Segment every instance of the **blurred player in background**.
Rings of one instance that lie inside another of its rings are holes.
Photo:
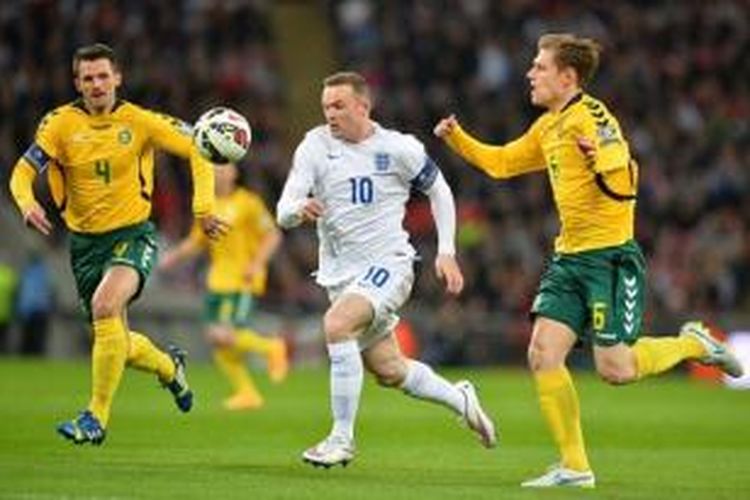
[[[193,146],[190,127],[179,120],[147,110],[117,97],[122,76],[114,51],[103,43],[79,48],[73,58],[74,84],[81,97],[48,113],[39,124],[34,141],[14,167],[10,182],[11,192],[26,223],[47,236],[53,227],[33,193],[33,182],[37,175],[47,172],[55,200],[70,231],[71,262],[81,306],[92,325],[93,335],[92,363],[92,396],[87,408],[75,418],[58,426],[60,435],[78,444],[85,443],[100,444],[105,438],[113,399],[126,365],[155,375],[172,394],[179,409],[184,412],[190,411],[193,396],[185,378],[185,353],[173,346],[167,354],[156,348],[145,335],[131,330],[127,318],[127,305],[139,296],[157,257],[154,225],[149,221],[153,183],[154,151],[158,148],[190,160],[195,188],[193,210],[207,236],[217,237],[227,230],[222,220],[214,215],[214,187],[212,165],[202,158]]]
[[[417,189],[429,196],[438,234],[438,251],[434,266],[437,276],[444,280],[448,294],[458,295],[463,287],[463,276],[455,258],[455,207],[452,192],[438,168],[426,153],[423,145],[412,136],[383,128],[369,118],[372,104],[368,84],[360,74],[345,72],[332,75],[323,82],[322,107],[327,124],[310,130],[296,150],[291,170],[278,203],[277,218],[282,227],[290,228],[309,221],[316,222],[319,241],[319,267],[315,281],[327,290],[331,305],[324,315],[323,325],[330,362],[330,391],[333,428],[325,439],[303,453],[303,460],[317,466],[345,465],[355,457],[354,428],[363,379],[363,366],[373,373],[381,385],[400,389],[410,396],[442,404],[461,416],[487,448],[496,444],[494,425],[482,409],[472,384],[466,380],[452,384],[421,362],[405,358],[392,333],[398,321],[397,312],[409,297],[414,279],[413,263],[416,257],[403,226],[405,207],[412,189]]]
[[[160,268],[166,270],[187,259],[207,250],[210,259],[205,306],[206,335],[214,350],[214,359],[232,385],[234,394],[223,403],[228,410],[240,410],[260,408],[264,402],[251,378],[246,365],[246,354],[253,352],[265,355],[271,381],[280,382],[286,377],[288,370],[287,350],[283,340],[263,337],[248,327],[252,316],[254,298],[265,293],[268,262],[279,246],[282,236],[260,196],[250,191],[236,186],[238,167],[231,163],[215,168],[217,204],[216,213],[231,226],[231,232],[215,242],[207,238],[196,223],[188,237],[164,255]]]
[[[561,222],[561,230],[532,307],[534,321],[528,356],[543,414],[559,448],[560,460],[541,476],[522,483],[527,487],[567,486],[594,487],[595,480],[584,445],[577,394],[565,362],[569,351],[592,329],[596,369],[602,378],[611,384],[624,384],[666,371],[683,360],[694,359],[717,365],[729,375],[740,376],[741,366],[724,344],[713,338],[703,322],[685,323],[677,337],[640,337],[645,291],[645,261],[634,236],[634,216],[638,171],[617,121],[603,103],[583,91],[595,72],[599,58],[599,46],[595,41],[568,34],[551,34],[540,37],[537,54],[527,75],[531,86],[531,102],[547,111],[519,138],[503,146],[485,145],[464,132],[453,115],[440,121],[434,130],[455,152],[495,179],[505,179],[528,173],[547,171]]]

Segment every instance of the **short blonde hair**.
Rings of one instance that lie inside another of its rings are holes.
[[[356,72],[350,71],[343,71],[332,74],[323,80],[323,87],[329,87],[347,85],[351,87],[355,94],[368,100],[371,100],[371,94],[370,87],[364,76]]]
[[[546,34],[540,37],[538,43],[538,48],[554,51],[554,60],[558,68],[573,68],[578,76],[579,84],[583,87],[591,81],[598,67],[601,49],[600,43],[590,38],[581,37],[568,33],[560,33],[558,34]]]

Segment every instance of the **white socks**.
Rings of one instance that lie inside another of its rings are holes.
[[[439,403],[451,409],[459,415],[463,414],[465,402],[463,394],[451,383],[436,373],[427,365],[412,359],[408,360],[407,374],[401,388],[405,393],[413,397]]]
[[[363,383],[363,364],[358,344],[356,339],[327,345],[330,362],[330,379],[331,407],[333,419],[333,428],[331,434],[353,439],[355,422]],[[407,360],[407,373],[401,388],[407,394],[416,398],[436,402],[449,408],[459,415],[463,414],[465,402],[463,394],[451,383],[436,373],[427,365],[415,360]]]
[[[330,378],[331,406],[333,418],[333,434],[353,439],[355,422],[363,381],[363,364],[357,340],[349,340],[342,342],[327,345],[330,362]]]

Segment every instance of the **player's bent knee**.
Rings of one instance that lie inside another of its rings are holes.
[[[376,378],[379,385],[390,388],[401,387],[403,384],[406,376],[405,372],[394,367],[391,367],[386,370],[376,373]]]
[[[612,363],[604,363],[601,365],[597,366],[597,371],[602,380],[612,385],[622,385],[627,384],[636,380],[637,374],[634,368],[629,367],[625,365]]]
[[[91,309],[92,315],[95,320],[120,316],[122,311],[122,306],[118,301],[113,299],[95,295],[93,299],[92,298]]]
[[[606,382],[612,385],[621,385],[636,381],[638,376],[636,364],[633,357],[629,355],[629,351],[618,347],[613,347],[604,349],[595,349],[595,361],[596,369],[600,377]]]
[[[529,347],[527,353],[527,360],[529,368],[533,372],[545,371],[558,368],[564,364],[564,356],[563,356],[551,349],[538,345],[532,343]]]
[[[232,338],[227,336],[212,336],[208,338],[208,340],[211,346],[215,348],[229,348],[234,347],[234,342]]]
[[[339,314],[330,310],[324,315],[323,322],[323,329],[327,342],[332,343],[343,341],[354,337],[354,332],[352,332],[352,327],[348,319]]]
[[[402,386],[406,376],[405,370],[394,364],[390,363],[384,366],[381,366],[373,370],[373,372],[379,385],[386,387],[393,388]]]

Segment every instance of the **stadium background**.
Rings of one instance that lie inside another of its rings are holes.
[[[275,206],[294,148],[306,129],[320,122],[319,95],[321,78],[343,67],[364,72],[377,90],[376,120],[422,138],[450,181],[459,202],[459,253],[467,279],[466,291],[460,300],[446,302],[430,268],[435,246],[427,203],[414,199],[407,221],[424,261],[412,300],[405,312],[420,341],[423,357],[434,363],[468,365],[521,362],[529,330],[526,313],[558,225],[543,175],[498,185],[465,165],[431,137],[432,126],[446,113],[455,112],[471,131],[488,141],[501,142],[521,132],[539,112],[528,105],[525,75],[540,32],[565,29],[598,38],[604,45],[603,65],[590,91],[607,102],[618,116],[642,169],[637,231],[650,263],[648,326],[655,331],[671,332],[685,319],[701,316],[728,330],[750,330],[750,202],[748,198],[750,41],[746,1],[664,1],[580,2],[515,0],[367,1],[101,1],[4,1],[0,7],[0,158],[3,193],[0,197],[0,261],[10,273],[20,275],[30,255],[41,255],[52,271],[55,301],[45,353],[58,358],[88,352],[86,326],[78,317],[62,229],[46,242],[23,228],[8,195],[7,182],[12,165],[32,140],[35,125],[46,110],[74,98],[69,61],[76,46],[99,41],[110,43],[121,55],[125,84],[120,96],[191,121],[211,105],[226,104],[247,115],[256,133],[251,154],[243,164],[243,182],[261,193],[270,207]],[[287,232],[281,252],[273,262],[269,294],[262,301],[261,325],[286,334],[301,362],[323,359],[318,322],[326,300],[307,275],[315,268],[316,244],[310,228]],[[201,278],[199,264],[168,276],[155,273],[131,317],[134,324],[159,338],[179,339],[198,357],[206,354],[199,327]],[[189,176],[185,165],[167,156],[159,158],[153,215],[160,228],[163,249],[178,240],[189,228]],[[6,349],[18,351],[21,327],[13,325]],[[46,198],[43,182],[38,193]]]

